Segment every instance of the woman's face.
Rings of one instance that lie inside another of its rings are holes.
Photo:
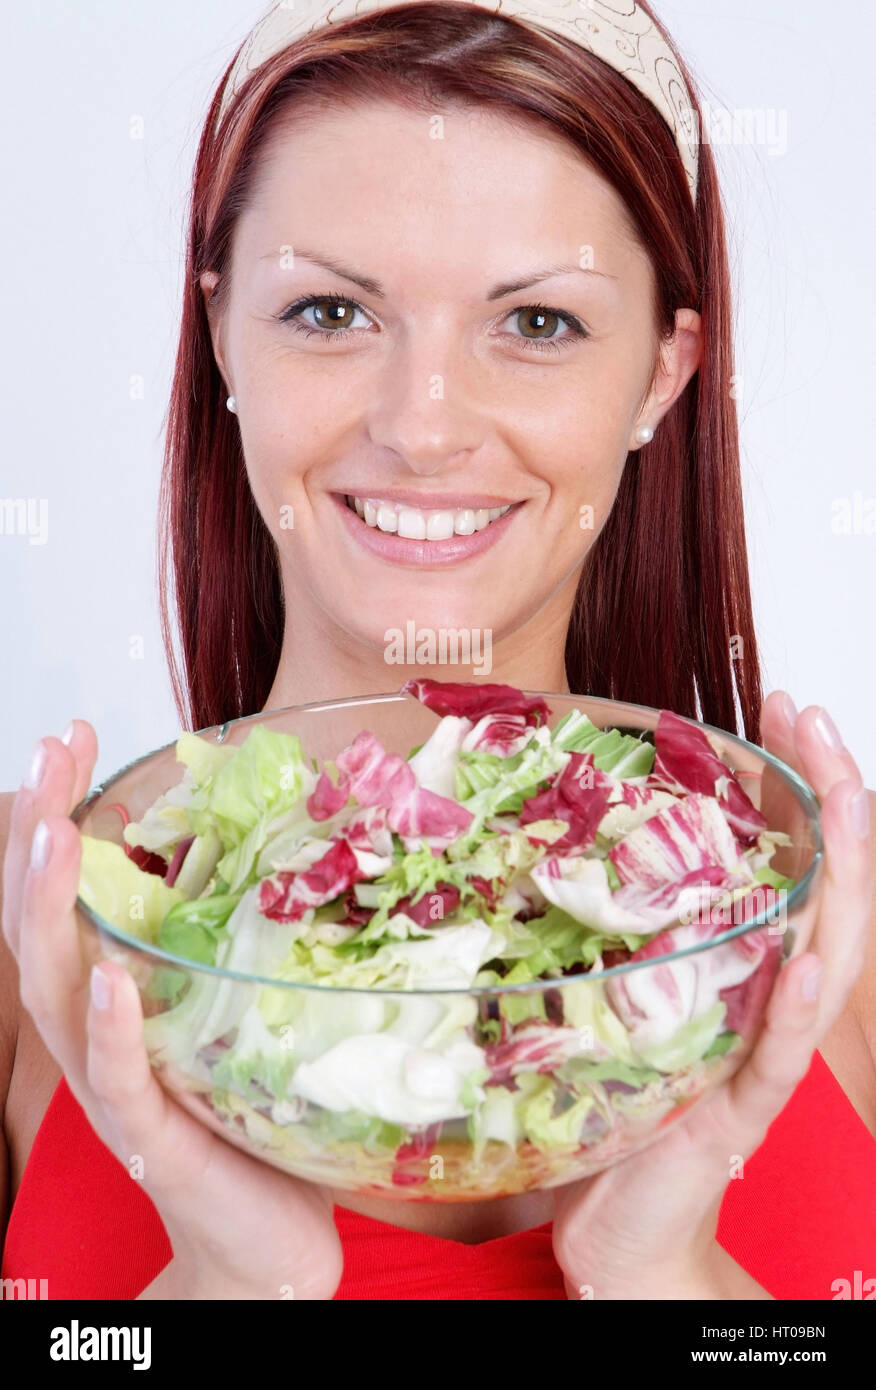
[[[275,132],[251,202],[235,228],[228,301],[219,312],[208,301],[217,276],[203,276],[216,355],[228,391],[234,394],[250,486],[280,554],[287,613],[296,644],[328,631],[340,644],[384,654],[391,629],[489,632],[493,655],[523,657],[545,634],[561,648],[582,562],[609,514],[638,424],[656,426],[697,366],[698,316],[681,310],[675,340],[658,355],[651,263],[631,234],[620,198],[561,140],[477,107],[420,115],[392,104],[372,103],[322,113]],[[509,512],[470,537],[480,511],[511,506]],[[345,505],[345,497],[369,500],[367,521]]]

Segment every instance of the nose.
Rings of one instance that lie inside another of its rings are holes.
[[[473,397],[472,373],[475,363],[467,364],[457,353],[435,348],[433,337],[431,346],[425,341],[401,348],[386,361],[381,378],[375,383],[375,395],[370,416],[369,435],[374,444],[397,454],[412,473],[431,476],[454,465],[462,463],[484,443],[487,431],[484,414],[478,410]]]

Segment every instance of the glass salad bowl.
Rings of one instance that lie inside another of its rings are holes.
[[[655,709],[582,696],[420,680],[392,693],[278,709],[198,731],[130,763],[87,795],[73,813],[84,845],[76,913],[86,960],[112,958],[127,967],[141,991],[146,1047],[156,1074],[178,1103],[231,1143],[301,1178],[346,1191],[425,1201],[484,1200],[563,1184],[595,1174],[649,1144],[742,1066],[756,1039],[776,973],[785,959],[806,949],[813,923],[823,854],[817,802],[810,788],[778,759],[726,732]]]

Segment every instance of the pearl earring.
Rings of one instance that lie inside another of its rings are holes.
[[[647,426],[641,426],[636,431],[636,438],[639,443],[644,444],[651,441],[654,435],[653,429]]]
[[[231,395],[227,398],[226,405],[228,410],[232,413],[237,414],[237,407],[236,396]]]

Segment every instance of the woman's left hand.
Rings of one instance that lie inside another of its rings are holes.
[[[596,1176],[556,1191],[553,1243],[570,1298],[647,1299],[721,1299],[771,1297],[720,1246],[715,1237],[719,1210],[734,1159],[749,1157],[761,1144],[770,1124],[809,1069],[813,1052],[842,1012],[863,964],[873,906],[872,858],[868,795],[851,754],[842,746],[832,747],[818,706],[807,707],[793,721],[785,711],[784,692],[774,690],[763,703],[761,726],[764,747],[800,773],[818,796],[825,851],[821,887],[802,910],[796,926],[810,947],[779,970],[758,1041],[742,1068],[709,1099],[704,1099],[652,1146]]]

